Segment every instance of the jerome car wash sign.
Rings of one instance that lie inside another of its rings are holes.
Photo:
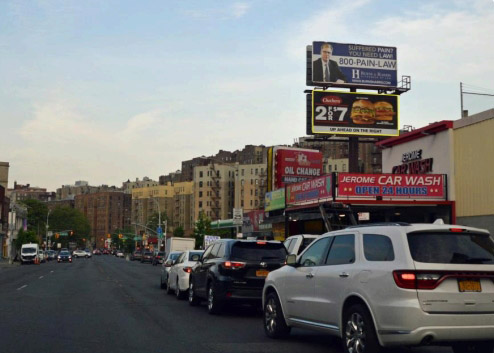
[[[433,158],[428,158],[422,159],[422,149],[407,152],[402,155],[402,164],[392,168],[392,174],[425,174],[433,172]]]
[[[288,185],[286,189],[287,190],[286,201],[287,205],[293,205],[310,202],[319,201],[317,200],[332,198],[332,191],[331,176],[327,175],[322,177],[316,178],[302,182],[297,183]]]
[[[445,175],[439,174],[420,175],[398,174],[364,174],[338,173],[337,179],[338,183],[336,195],[336,199],[341,200],[361,199],[403,200],[427,199],[438,200],[446,200],[445,179]]]
[[[322,176],[323,161],[322,153],[318,151],[314,150],[290,148],[278,148],[275,153],[275,168],[274,189],[283,188],[287,184],[295,183]]]

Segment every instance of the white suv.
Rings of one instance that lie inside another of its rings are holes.
[[[321,235],[303,234],[298,235],[294,235],[287,238],[284,242],[284,244],[289,254],[294,254],[298,255],[309,245],[317,238]]]
[[[325,234],[311,244],[297,259],[296,255],[287,255],[287,265],[268,274],[263,291],[264,329],[269,337],[276,338],[288,334],[292,326],[323,331],[342,337],[344,352],[355,353],[379,352],[382,346],[441,344],[450,344],[455,352],[493,352],[494,342],[494,241],[486,230],[434,222],[434,224],[385,224],[351,227]]]

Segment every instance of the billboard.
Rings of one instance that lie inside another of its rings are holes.
[[[338,173],[337,177],[338,185],[336,195],[336,200],[363,200],[367,199],[374,200],[378,199],[387,200],[446,200],[446,190],[445,175],[441,174],[414,175],[404,174],[366,174]]]
[[[307,180],[312,178],[321,176],[323,168],[323,157],[322,153],[316,150],[281,147],[274,147],[274,182],[273,189],[283,188],[287,184],[294,183]]]
[[[314,90],[312,93],[312,103],[311,126],[313,134],[337,134],[371,136],[395,136],[399,135],[399,95],[393,95],[365,93],[330,91]]]
[[[343,84],[347,86],[363,87],[367,86],[386,87],[397,87],[397,47],[374,46],[355,44],[340,43],[316,41],[312,43],[312,71],[312,75],[307,80],[310,85],[334,85]]]
[[[285,208],[285,190],[284,188],[273,191],[267,192],[265,196],[265,203],[264,210],[267,212]]]
[[[293,184],[287,185],[286,190],[286,202],[287,206],[313,202],[318,201],[324,199],[332,198],[332,192],[331,175],[327,175],[320,177],[297,183]]]

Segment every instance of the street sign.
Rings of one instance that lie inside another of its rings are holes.
[[[233,225],[239,225],[239,226],[243,224],[243,210],[240,208],[234,208],[233,211]]]
[[[62,236],[68,236],[68,232],[59,232],[59,235]]]
[[[161,226],[158,226],[157,228],[157,232],[158,238],[162,239],[163,237],[163,230]]]
[[[48,231],[47,233],[47,237],[52,237],[53,235],[53,231]]]

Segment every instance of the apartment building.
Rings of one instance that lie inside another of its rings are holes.
[[[8,189],[8,194],[10,198],[14,202],[20,202],[26,200],[32,199],[44,202],[55,200],[56,196],[56,192],[48,192],[46,188],[37,187],[33,187],[28,184],[25,185],[19,184],[14,180],[14,189]]]
[[[160,213],[165,214],[168,219],[169,225],[167,228],[167,233],[174,230],[171,228],[174,209],[174,187],[170,184],[165,185],[158,185],[133,189],[132,192],[132,199],[131,222],[137,233],[151,233],[154,237],[156,234],[156,229],[149,229],[148,224],[151,216],[155,213]]]
[[[198,166],[194,167],[193,176],[193,187],[194,191],[193,202],[193,219],[197,220],[201,211],[204,211],[207,217],[214,221],[224,219],[228,219],[232,218],[232,212],[234,204],[235,180],[236,165],[219,163],[210,160],[209,164],[204,166]]]
[[[9,162],[0,162],[0,186],[3,186],[6,191],[8,187],[9,163]]]
[[[56,194],[56,199],[59,200],[74,199],[77,195],[94,193],[107,192],[118,192],[123,190],[115,186],[102,185],[100,186],[90,186],[87,181],[76,181],[74,185],[62,185],[62,187],[57,189]]]
[[[130,226],[131,220],[131,195],[120,192],[112,192],[107,191],[95,193],[75,195],[75,208],[82,212],[89,221],[91,228],[91,232],[90,236],[92,244],[99,248],[104,247],[106,243],[107,235],[112,233],[117,230],[123,229]]]
[[[174,207],[172,227],[174,229],[182,227],[186,236],[192,235],[195,226],[192,212],[193,200],[193,190],[194,184],[191,180],[191,182],[181,182],[172,184],[174,188]]]
[[[141,181],[138,177],[136,180],[131,182],[129,178],[126,182],[122,182],[122,188],[123,192],[128,194],[132,194],[132,190],[138,188],[150,187],[159,185],[159,182],[151,179],[145,176]]]
[[[235,208],[242,208],[244,213],[265,208],[264,207],[264,202],[267,185],[267,164],[263,163],[258,164],[236,164],[235,179],[235,203],[234,201]]]

